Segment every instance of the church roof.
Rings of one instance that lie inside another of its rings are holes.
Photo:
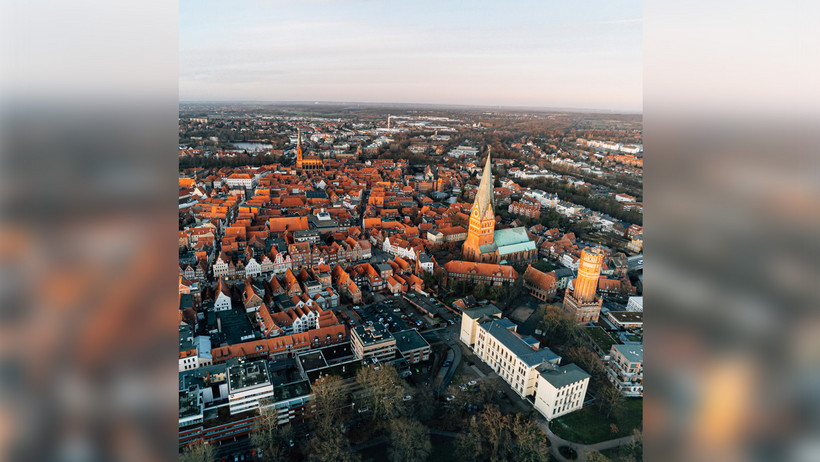
[[[518,227],[514,228],[511,228],[494,231],[494,243],[499,247],[529,242],[531,241],[525,227]]]
[[[477,191],[473,207],[478,207],[479,213],[479,217],[483,218],[488,207],[494,208],[493,185],[491,166],[491,156],[489,151],[479,187]]]

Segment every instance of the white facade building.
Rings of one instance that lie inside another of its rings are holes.
[[[549,420],[569,413],[582,408],[589,382],[591,376],[573,363],[555,368],[547,368],[538,375],[534,406],[543,416]]]
[[[540,343],[532,337],[520,337],[516,332],[517,326],[510,320],[503,318],[479,324],[473,350],[477,357],[489,365],[500,377],[506,381],[517,394],[523,398],[535,394],[537,378],[539,374],[538,367],[544,364],[558,364],[562,358],[547,348],[539,349]]]
[[[273,398],[273,386],[270,379],[265,361],[255,361],[248,363],[242,364],[228,368],[228,377],[229,407],[231,415],[259,408],[261,400]]]
[[[626,311],[643,312],[643,296],[630,296],[626,307]]]

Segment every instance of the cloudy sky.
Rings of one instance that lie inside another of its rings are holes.
[[[180,4],[179,95],[181,101],[248,100],[259,101],[336,101],[455,104],[577,108],[636,111],[642,106],[642,14],[640,1],[581,0],[491,1],[379,1],[327,0],[219,2],[184,0]]]

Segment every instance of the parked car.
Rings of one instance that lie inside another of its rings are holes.
[[[412,395],[406,395],[403,397],[403,401],[408,401],[413,399]]]
[[[473,380],[469,381],[467,385],[471,386],[475,386],[477,383],[477,381],[476,380]]]

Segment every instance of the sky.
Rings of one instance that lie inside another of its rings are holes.
[[[593,109],[636,112],[642,109],[642,5],[640,1],[581,0],[495,1],[378,1],[330,0],[220,2],[184,0],[179,3],[179,97],[181,101],[312,101],[407,103]]]

